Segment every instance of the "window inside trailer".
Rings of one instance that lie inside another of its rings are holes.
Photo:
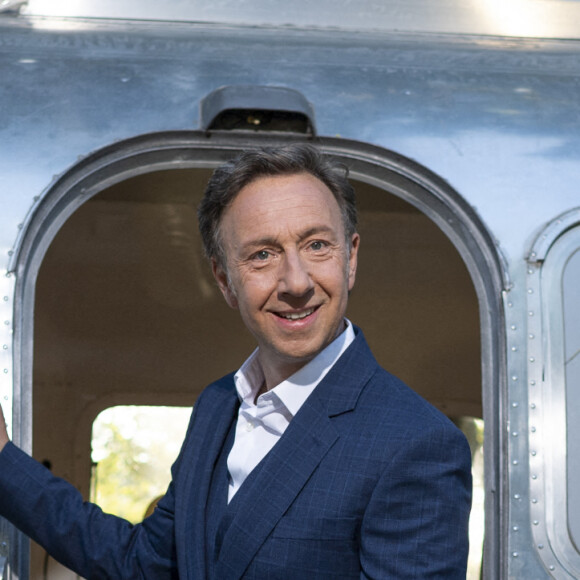
[[[149,406],[115,406],[102,411],[93,422],[91,447],[92,451],[91,500],[96,503],[106,512],[120,516],[135,524],[151,513],[156,503],[165,494],[171,478],[170,469],[178,454],[185,436],[191,409],[183,407]]]
[[[187,427],[191,409],[176,407],[133,406],[117,406],[103,410],[93,422],[92,441],[92,453],[93,467],[91,481],[91,501],[96,503],[105,511],[122,517],[136,524],[150,514],[170,483],[170,468],[177,455]],[[472,509],[469,526],[469,540],[470,548],[466,580],[479,580],[481,572],[484,529],[483,420],[472,417],[460,417],[454,421],[464,433],[469,441],[472,457],[473,496]]]

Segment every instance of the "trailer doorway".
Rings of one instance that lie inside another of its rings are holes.
[[[254,343],[233,312],[225,305],[202,258],[194,212],[212,168],[244,147],[269,144],[271,140],[208,139],[198,134],[148,136],[115,146],[81,164],[53,188],[50,201],[33,221],[23,245],[22,256],[28,256],[26,277],[37,278],[36,288],[24,285],[23,317],[34,310],[34,368],[29,372],[33,406],[33,454],[39,460],[49,462],[55,473],[71,481],[89,498],[91,423],[101,410],[118,404],[191,406],[205,385],[237,367],[251,351]],[[362,328],[379,361],[453,419],[491,417],[486,424],[486,488],[495,490],[499,467],[496,436],[497,414],[489,412],[498,404],[498,380],[485,381],[498,375],[497,353],[499,306],[491,298],[500,272],[479,271],[478,264],[490,264],[490,248],[469,211],[458,206],[458,198],[435,196],[433,191],[444,186],[411,163],[380,149],[385,164],[377,163],[376,149],[366,157],[364,145],[324,139],[320,146],[349,165],[358,196],[362,244],[359,272],[347,315]],[[494,495],[487,506],[488,560],[496,567],[495,545],[498,501]],[[44,555],[34,548],[31,561],[31,578],[43,578]],[[467,227],[458,208],[475,223]],[[482,404],[482,381],[490,396]]]

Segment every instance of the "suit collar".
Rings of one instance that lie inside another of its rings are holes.
[[[314,392],[311,398],[317,398],[326,411],[329,418],[354,409],[364,386],[379,367],[378,363],[371,352],[360,328],[354,327],[356,337],[349,347],[343,354]]]
[[[308,397],[323,378],[335,364],[348,347],[356,339],[355,328],[349,320],[345,319],[346,329],[311,360],[301,368],[272,389],[271,391],[282,403],[293,417]],[[246,403],[252,405],[265,380],[263,371],[259,361],[259,350],[257,347],[236,373],[234,377],[237,392],[242,404]]]
[[[356,328],[357,337],[297,413],[284,434],[261,463],[260,470],[252,481],[251,486],[241,487],[236,498],[238,503],[237,512],[224,538],[219,562],[216,571],[216,577],[226,580],[237,580],[242,577],[256,553],[300,492],[322,460],[339,438],[331,418],[354,409],[360,393],[378,366],[367,345],[361,331]]]

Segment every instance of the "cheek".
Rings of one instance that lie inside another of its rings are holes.
[[[324,267],[320,267],[316,276],[316,280],[321,287],[327,290],[328,293],[337,294],[350,290],[354,282],[354,274],[352,274],[352,270],[350,262],[343,257],[337,258],[324,264]]]
[[[275,292],[276,286],[275,277],[270,274],[263,272],[253,272],[253,273],[240,276],[238,283],[236,286],[239,291],[238,296],[238,300],[240,309],[251,310],[256,310],[263,306]]]

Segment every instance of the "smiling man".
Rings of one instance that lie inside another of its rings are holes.
[[[349,293],[354,286],[360,240],[356,227],[355,195],[343,169],[335,167],[312,146],[297,144],[279,148],[249,151],[218,169],[210,181],[199,211],[200,232],[217,283],[228,305],[238,311],[258,346],[240,369],[207,387],[196,403],[182,451],[172,470],[173,482],[153,515],[136,527],[84,503],[74,488],[55,478],[8,442],[4,428],[0,431],[0,512],[46,547],[57,558],[87,578],[287,579],[306,578],[465,579],[468,546],[467,528],[470,505],[470,452],[465,438],[445,417],[375,362],[361,331],[345,318]]]
[[[246,326],[257,340],[259,364],[265,376],[264,390],[272,389],[302,367],[333,341],[345,328],[344,316],[349,292],[354,285],[359,238],[357,233],[346,234],[338,203],[326,185],[311,174],[260,177],[243,188],[224,212],[221,222],[222,240],[226,262],[212,260],[214,275],[228,304],[239,311]]]

